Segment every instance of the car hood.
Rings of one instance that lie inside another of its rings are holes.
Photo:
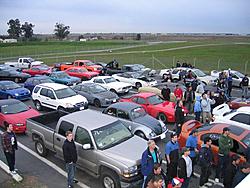
[[[132,85],[127,83],[121,82],[113,82],[106,84],[110,87],[115,88],[119,88],[132,86]]]
[[[117,94],[114,93],[110,91],[104,91],[106,92],[97,93],[92,95],[98,98],[109,99],[117,99],[118,98]]]
[[[61,99],[59,99],[61,102],[66,104],[67,103],[71,103],[69,104],[75,105],[77,103],[85,102],[86,104],[87,100],[85,97],[84,97],[78,94],[74,96]]]
[[[154,131],[157,135],[160,134],[161,134],[162,130],[161,124],[160,124],[158,120],[157,120],[151,116],[149,115],[145,115],[145,116],[137,118],[133,120],[134,122],[142,124],[148,127]]]
[[[207,75],[203,77],[199,77],[199,78],[202,82],[203,80],[208,81],[213,81],[218,80],[216,78],[212,76]]]
[[[15,114],[8,114],[4,115],[6,118],[7,122],[15,124],[19,123],[26,124],[26,120],[29,118],[30,118],[40,115],[40,113],[33,109],[30,109],[24,112],[22,112]]]
[[[17,89],[6,90],[6,92],[12,95],[16,94],[16,93],[20,94],[24,94],[28,92],[29,92],[29,90],[25,88],[15,88]]]
[[[221,116],[223,117],[223,115],[231,111],[230,107],[226,104],[222,104],[218,106],[213,109],[213,114],[215,118]]]
[[[84,75],[88,75],[93,77],[94,76],[100,75],[96,72],[92,72],[88,71],[89,72],[84,72]]]
[[[137,136],[133,136],[133,137],[115,146],[105,150],[103,150],[103,154],[105,155],[109,158],[119,162],[120,164],[121,162],[124,166],[129,167],[136,165],[139,165],[141,160],[141,156],[144,151],[147,147],[147,142],[143,139]],[[136,148],[135,146],[136,143]]]

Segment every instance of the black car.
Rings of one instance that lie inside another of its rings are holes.
[[[31,77],[29,74],[23,73],[21,72],[17,69],[12,67],[4,66],[0,66],[0,80],[8,80],[13,81],[17,83],[26,81],[27,79]]]

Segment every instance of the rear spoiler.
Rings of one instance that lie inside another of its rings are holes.
[[[182,125],[182,132],[186,132],[187,133],[192,131],[193,130],[198,128],[202,126],[202,123],[196,120],[190,120],[186,122]]]

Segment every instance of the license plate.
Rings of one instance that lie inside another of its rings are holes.
[[[166,134],[164,133],[160,135],[161,140],[162,139],[166,138]]]
[[[84,107],[80,107],[80,110],[84,110]]]

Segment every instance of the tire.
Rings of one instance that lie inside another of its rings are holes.
[[[42,140],[39,140],[35,142],[35,149],[38,154],[43,157],[47,156],[48,152],[48,151],[44,144]]]
[[[116,94],[117,94],[116,90],[114,89],[110,89],[110,91]]]
[[[41,111],[43,108],[40,102],[38,100],[34,102],[35,106],[38,111]]]
[[[173,78],[173,82],[175,82],[175,83],[179,81],[179,80],[175,78],[174,80]]]
[[[135,85],[136,88],[138,89],[143,86],[142,85],[140,82],[136,82]]]
[[[19,83],[19,78],[15,78],[14,81],[15,83]]]
[[[164,113],[160,112],[162,113],[159,113],[157,118],[162,121],[162,122],[166,124],[167,122],[167,117]]]
[[[57,110],[60,111],[66,111],[64,107],[59,106]]]
[[[99,108],[100,106],[101,108],[101,103],[99,99],[95,99],[94,102],[94,106]]]
[[[114,172],[110,170],[106,169],[104,169],[101,174],[101,181],[103,188],[119,188],[121,187],[120,184],[119,178],[117,174]]]
[[[8,94],[7,99],[12,99],[12,97],[13,96],[9,95]]]
[[[140,131],[136,131],[135,134],[136,135],[146,140],[147,140],[147,139],[144,133]]]
[[[164,79],[167,74],[164,73],[162,76],[162,79]]]

